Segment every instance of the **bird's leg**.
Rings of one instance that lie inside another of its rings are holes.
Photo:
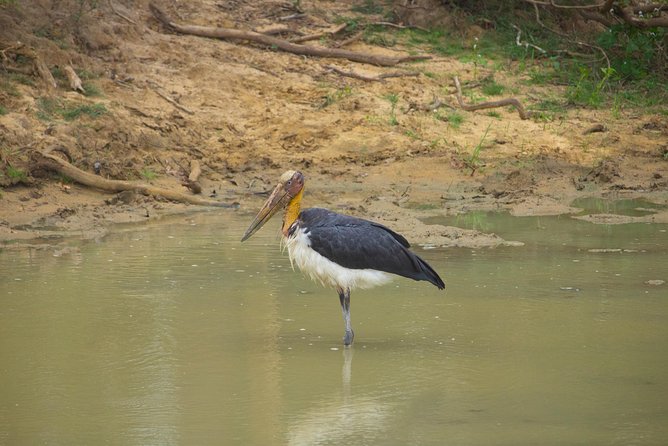
[[[337,286],[337,291],[339,295],[345,326],[345,334],[343,339],[344,345],[348,346],[352,344],[354,337],[354,333],[351,327],[350,308],[350,289],[348,288],[344,289]]]

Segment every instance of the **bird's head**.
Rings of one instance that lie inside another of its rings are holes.
[[[304,186],[304,176],[301,172],[289,170],[285,172],[280,178],[279,182],[250,225],[244,234],[241,240],[242,242],[248,239],[264,225],[277,212],[283,209],[287,209],[283,224],[284,233],[289,226],[297,217],[299,213],[299,209]]]

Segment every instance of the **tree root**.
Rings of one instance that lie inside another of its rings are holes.
[[[149,7],[155,18],[168,28],[179,33],[219,39],[245,40],[265,45],[283,51],[295,54],[308,56],[346,59],[356,62],[381,66],[393,66],[403,62],[431,59],[431,56],[411,56],[393,57],[361,53],[335,48],[327,48],[298,44],[274,37],[254,32],[227,28],[190,25],[182,25],[172,21],[155,3],[150,3]]]
[[[203,206],[209,206],[229,208],[237,208],[238,204],[231,204],[208,200],[174,191],[145,184],[119,180],[110,180],[81,170],[56,155],[46,152],[36,152],[41,156],[40,165],[45,168],[62,174],[83,185],[108,192],[113,192],[134,191],[149,196],[158,196],[166,199],[172,201]]]
[[[456,88],[456,95],[459,106],[466,111],[473,111],[483,109],[502,107],[510,105],[515,107],[521,119],[525,120],[530,118],[531,114],[525,110],[523,106],[519,100],[515,98],[508,98],[497,101],[486,102],[470,105],[465,104],[463,100],[461,86],[458,77],[454,76],[454,81]]]

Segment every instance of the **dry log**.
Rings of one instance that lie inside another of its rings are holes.
[[[74,70],[70,65],[66,65],[62,68],[65,74],[68,79],[70,87],[73,91],[78,91],[85,94],[85,89],[83,88],[81,80]]]
[[[41,163],[44,167],[62,174],[83,185],[104,191],[111,192],[134,191],[149,196],[158,196],[173,201],[204,206],[210,206],[230,208],[237,207],[237,205],[208,200],[174,191],[145,184],[128,181],[118,180],[110,180],[81,170],[56,155],[46,152],[38,152],[42,158]]]
[[[510,105],[514,106],[523,120],[530,119],[530,114],[524,108],[519,100],[515,98],[508,98],[497,101],[486,102],[470,105],[465,104],[462,97],[461,85],[457,76],[455,76],[454,80],[456,88],[456,95],[459,106],[464,110],[469,111],[473,111],[481,109],[485,109],[501,107]]]
[[[10,71],[25,73],[21,68],[13,67],[6,65],[9,60],[6,53],[10,52],[27,57],[33,61],[34,69],[43,80],[49,90],[57,89],[57,83],[54,78],[45,62],[41,59],[34,49],[27,47],[21,42],[16,43],[0,51],[0,55],[2,58],[4,68]]]
[[[403,62],[431,59],[431,56],[410,56],[394,57],[360,53],[347,50],[296,44],[282,39],[254,32],[227,28],[190,25],[182,25],[173,21],[158,7],[154,3],[150,3],[149,7],[155,18],[168,28],[179,33],[219,39],[245,40],[261,44],[287,52],[300,55],[346,59],[356,62],[382,66],[393,66]]]
[[[57,89],[57,84],[45,62],[33,51],[31,51],[31,56],[34,62],[36,70],[45,83],[49,89]]]

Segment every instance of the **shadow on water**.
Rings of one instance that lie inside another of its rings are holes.
[[[668,376],[668,300],[666,294],[667,225],[597,225],[567,217],[521,217],[482,213],[429,221],[479,229],[526,243],[522,248],[423,250],[419,253],[444,277],[449,289],[444,293],[426,283],[400,279],[387,286],[352,293],[352,315],[357,341],[350,350],[341,346],[342,324],[337,294],[303,278],[279,250],[277,233],[267,228],[244,244],[238,243],[247,220],[231,213],[211,213],[178,218],[145,227],[127,227],[99,243],[84,244],[67,251],[29,250],[0,252],[0,444],[281,444],[304,445],[339,444],[399,445],[412,444],[661,444],[668,440]]]

